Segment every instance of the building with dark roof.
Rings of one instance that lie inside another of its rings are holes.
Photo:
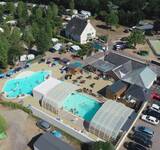
[[[47,132],[45,133],[38,138],[38,139],[34,144],[34,150],[74,150],[71,146],[64,142],[60,139],[51,134],[52,133]]]
[[[116,99],[122,96],[128,87],[128,84],[120,80],[117,81],[111,85],[109,86],[107,86],[103,88],[99,91],[98,92],[99,94],[107,98],[112,99]]]
[[[72,18],[69,22],[66,27],[65,32],[66,37],[70,38],[76,41],[78,41],[82,44],[85,44],[90,40],[96,37],[96,32],[95,28],[91,25],[90,21],[79,17],[76,17]]]

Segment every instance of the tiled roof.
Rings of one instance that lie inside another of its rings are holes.
[[[70,20],[66,27],[66,32],[70,33],[71,34],[77,35],[81,35],[81,34],[85,28],[87,24],[87,20],[85,19],[84,19],[77,17],[75,17],[71,19],[71,22]]]

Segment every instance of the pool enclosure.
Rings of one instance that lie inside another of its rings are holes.
[[[59,111],[61,107],[62,109],[63,103],[63,102],[68,95],[75,91],[79,89],[79,87],[70,83],[61,81],[55,78],[51,77],[42,83],[38,86],[33,89],[33,97],[38,100],[40,101],[41,106],[48,110],[52,111],[53,112],[58,113],[58,109]]]
[[[33,89],[33,97],[37,99],[38,100],[39,100],[43,99],[45,95],[57,85],[61,83],[61,81],[51,77],[52,78],[50,78],[46,80],[38,86]]]
[[[70,94],[78,89],[78,87],[72,84],[65,82],[63,82],[57,85],[51,90],[50,90],[42,100],[41,103],[42,101],[42,107],[46,108],[46,109],[56,113],[58,113],[59,110],[63,107],[63,103],[66,97]]]
[[[107,140],[111,139],[112,140],[116,140],[116,139],[120,133],[122,133],[124,129],[124,127],[127,128],[125,125],[127,122],[128,124],[128,120],[133,120],[132,118],[132,114],[134,114],[134,110],[125,106],[124,104],[116,102],[111,100],[107,100],[97,112],[93,118],[92,119],[89,126],[89,132],[93,133],[94,134],[102,139]]]

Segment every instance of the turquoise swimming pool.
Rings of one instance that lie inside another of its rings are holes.
[[[79,93],[73,93],[69,95],[65,100],[63,104],[63,108],[67,110],[68,111],[72,112],[73,114],[83,118],[84,120],[89,121],[90,121],[101,106],[101,104],[94,99],[89,96]]]
[[[6,97],[9,98],[15,98],[19,96],[24,95],[32,94],[32,91],[34,87],[35,87],[44,81],[46,76],[50,73],[46,71],[38,71],[40,72],[36,72],[28,76],[19,78],[12,79],[6,82],[4,86],[2,91],[6,93]]]

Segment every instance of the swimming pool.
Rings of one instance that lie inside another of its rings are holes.
[[[40,72],[36,72],[31,74],[24,77],[12,79],[7,81],[4,86],[2,91],[5,92],[6,97],[9,98],[15,98],[19,96],[25,95],[32,94],[32,91],[34,87],[35,87],[44,81],[47,75],[49,75],[49,72],[45,71],[38,71]]]
[[[83,118],[84,120],[89,121],[90,121],[101,106],[101,104],[94,99],[89,96],[76,92],[71,94],[65,99],[65,100],[63,104],[63,108],[67,110],[68,111],[72,112],[73,114]]]

